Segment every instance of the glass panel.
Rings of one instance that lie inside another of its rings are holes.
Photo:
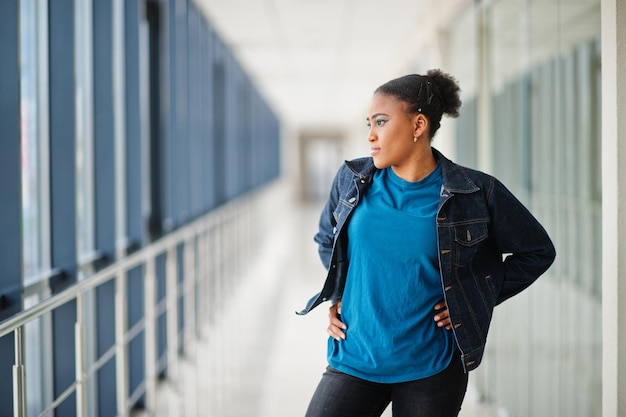
[[[38,162],[39,158],[39,138],[37,77],[38,73],[37,40],[37,9],[35,0],[21,0],[20,5],[20,73],[22,156],[22,211],[23,259],[23,273],[27,281],[42,269],[41,254],[41,242],[40,195],[39,191],[41,174]]]
[[[49,213],[48,144],[48,29],[47,0],[20,0],[20,70],[22,173],[22,201],[23,287],[28,287],[47,277],[45,273],[50,267],[49,231],[50,227]],[[50,376],[51,366],[50,351],[39,347],[48,344],[51,338],[49,333],[50,327],[48,315],[25,325],[25,353],[27,394],[27,410],[29,415],[39,415],[51,400],[52,385]],[[33,286],[36,292],[24,298],[24,309],[31,307],[50,294],[45,281],[43,285]]]
[[[94,244],[93,163],[93,94],[92,71],[92,9],[90,1],[77,1],[75,5],[75,26],[76,34],[75,38],[76,62],[76,148],[77,226],[77,245],[79,261],[82,265],[86,257],[92,255]]]
[[[601,415],[601,303],[598,290],[602,270],[598,261],[601,242],[599,185],[600,181],[599,151],[600,147],[599,122],[600,116],[598,80],[599,76],[600,1],[569,2],[562,0],[502,0],[493,3],[485,10],[489,32],[484,48],[490,59],[488,86],[492,105],[493,159],[494,173],[523,201],[545,226],[555,243],[558,255],[553,267],[526,292],[505,303],[496,310],[483,367],[477,371],[481,389],[510,416],[563,415],[584,417]]]
[[[50,266],[49,232],[50,228],[49,210],[48,145],[48,65],[47,2],[40,0],[20,0],[20,59],[21,131],[22,165],[22,213],[23,275],[25,288],[44,276],[43,272],[49,270]]]
[[[47,277],[44,273],[50,269],[49,231],[50,227],[49,213],[48,146],[48,57],[47,53],[48,37],[48,22],[47,1],[41,0],[20,0],[20,73],[22,161],[22,202],[23,286],[28,287]],[[27,410],[29,415],[39,415],[51,400],[52,385],[50,376],[51,366],[50,351],[39,347],[48,344],[51,338],[50,333],[49,315],[25,325],[25,351],[27,394]],[[36,286],[36,292],[24,298],[24,309],[31,307],[49,295],[47,284]]]
[[[452,25],[454,29],[450,33],[450,72],[458,81],[461,88],[461,95],[462,105],[459,116],[455,124],[456,138],[456,155],[450,156],[459,163],[466,166],[476,168],[478,163],[477,121],[476,117],[477,105],[477,61],[478,57],[477,46],[477,16],[472,7],[465,12]]]

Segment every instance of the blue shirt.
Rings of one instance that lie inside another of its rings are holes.
[[[454,350],[453,332],[437,327],[434,318],[434,305],[443,299],[437,252],[436,214],[442,182],[440,165],[422,181],[411,183],[398,178],[389,167],[376,172],[371,185],[365,193],[348,226],[348,256],[350,261],[342,303],[341,319],[347,326],[346,339],[338,342],[329,337],[328,360],[332,367],[348,374],[371,381],[386,383],[404,382],[429,377],[444,370],[450,363]]]

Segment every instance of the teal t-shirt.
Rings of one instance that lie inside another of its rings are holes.
[[[374,382],[391,383],[404,382],[428,377],[443,371],[449,364],[455,349],[453,332],[436,326],[434,306],[444,298],[439,270],[436,225],[436,215],[442,181],[441,169],[439,165],[433,172],[419,182],[407,182],[395,175],[390,168],[377,171],[370,186],[365,192],[348,225],[348,254],[350,261],[342,302],[341,319],[347,325],[346,339],[339,341],[329,338],[328,347],[328,362],[333,368],[351,375]]]

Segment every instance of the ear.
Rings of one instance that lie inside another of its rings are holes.
[[[428,134],[429,124],[428,118],[421,113],[419,113],[414,116],[413,122],[414,120],[414,137],[419,137],[424,134]]]

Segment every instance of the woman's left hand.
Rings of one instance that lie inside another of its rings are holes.
[[[443,299],[442,301],[436,304],[434,308],[437,312],[434,319],[438,327],[445,327],[445,329],[450,330],[452,329],[452,324],[449,315],[447,305]]]

